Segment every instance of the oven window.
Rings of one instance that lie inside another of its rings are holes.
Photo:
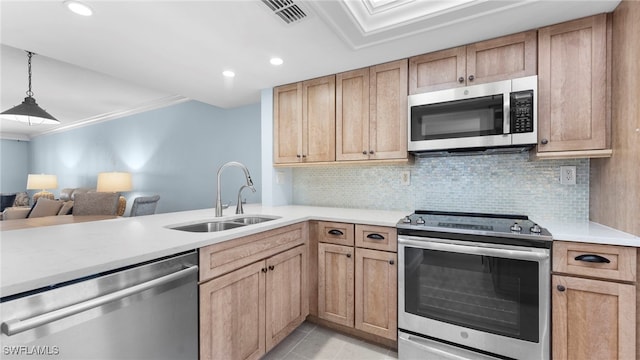
[[[494,95],[484,97],[411,107],[411,140],[415,141],[441,139],[471,137],[503,134],[503,95]]]
[[[491,333],[534,342],[539,341],[538,300],[538,262],[421,249],[405,247],[405,312],[432,319]]]

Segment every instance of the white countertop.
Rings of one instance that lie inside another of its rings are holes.
[[[245,206],[245,215],[257,214],[279,216],[278,220],[212,233],[195,233],[172,230],[167,227],[214,220],[215,209],[207,209],[71,224],[5,231],[0,232],[0,296],[7,296],[98,273],[195,249],[208,245],[307,220],[321,220],[395,227],[398,220],[412,211],[389,211],[320,207],[298,206],[264,207],[260,205],[249,204]],[[549,229],[556,240],[576,241],[618,245],[640,246],[640,238],[594,223],[590,222],[578,224],[541,224]],[[235,208],[224,209],[225,217],[234,217]]]
[[[388,226],[395,226],[398,220],[409,212],[298,206],[266,207],[251,204],[244,206],[245,214],[259,214],[281,216],[280,219],[218,232],[206,233],[195,233],[173,230],[166,227],[214,220],[215,209],[206,209],[81,223],[50,226],[0,232],[0,296],[7,296],[94,274],[199,248],[204,246],[311,219]],[[224,217],[234,217],[235,208],[224,209]]]

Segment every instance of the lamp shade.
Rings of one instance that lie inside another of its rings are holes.
[[[41,174],[28,174],[27,187],[28,190],[37,190],[54,189],[58,187],[57,180],[57,175]]]
[[[38,105],[33,97],[27,96],[22,103],[12,108],[1,113],[2,118],[9,120],[25,123],[29,125],[50,124],[59,124],[60,122]]]
[[[128,191],[132,190],[132,185],[131,174],[127,172],[103,172],[98,174],[97,185],[97,192],[115,192]]]

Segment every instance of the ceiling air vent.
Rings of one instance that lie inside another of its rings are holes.
[[[261,0],[265,4],[277,15],[287,24],[291,24],[299,21],[307,17],[307,15],[299,5],[295,3],[291,0]]]

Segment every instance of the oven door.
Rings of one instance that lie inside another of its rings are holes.
[[[550,263],[550,250],[543,249],[400,235],[398,239],[398,254],[400,266],[398,287],[399,295],[398,328],[411,333],[498,355],[521,359],[549,359]]]

